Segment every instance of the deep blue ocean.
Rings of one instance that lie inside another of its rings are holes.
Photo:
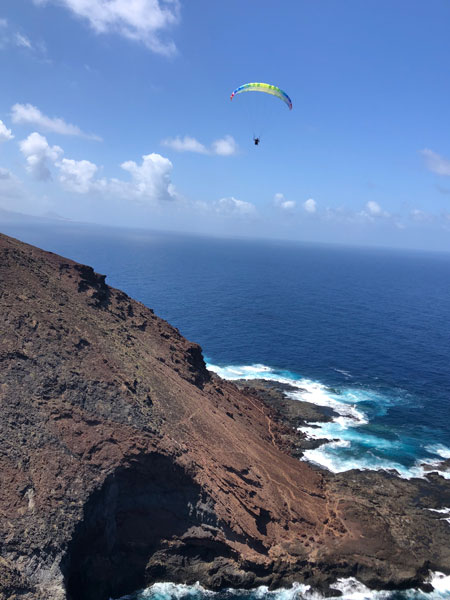
[[[289,382],[294,386],[293,397],[333,407],[340,416],[331,423],[305,430],[308,435],[330,439],[329,443],[307,452],[304,458],[336,472],[352,468],[394,469],[400,477],[423,476],[426,463],[450,479],[439,463],[450,456],[450,254],[370,248],[354,248],[272,241],[247,241],[69,225],[33,227],[3,225],[3,232],[94,267],[96,271],[107,274],[107,282],[147,305],[202,347],[209,367],[226,378],[261,377]],[[447,592],[424,595],[413,591],[399,595],[375,595],[347,582],[343,598],[450,598],[450,580]],[[139,596],[167,600],[180,596],[204,597],[205,593],[198,589],[166,586]],[[319,598],[302,588],[282,592],[288,597]],[[269,597],[267,590],[260,590],[252,596]]]

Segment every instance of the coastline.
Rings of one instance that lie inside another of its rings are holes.
[[[274,413],[275,391],[271,408],[255,391],[244,391],[231,382],[210,374],[200,348],[147,307],[105,283],[105,277],[91,268],[0,235],[0,275],[7,284],[0,300],[5,329],[1,357],[4,375],[0,426],[3,486],[0,501],[2,549],[0,595],[22,594],[23,600],[107,600],[159,582],[200,584],[208,590],[267,588],[273,590],[300,584],[329,595],[336,581],[353,577],[372,590],[426,588],[431,572],[450,573],[450,532],[446,513],[439,512],[450,506],[449,482],[434,474],[410,482],[386,473],[354,471],[335,475],[299,460],[300,452],[310,451],[295,444],[298,424],[320,418],[325,425],[336,416],[328,409],[320,415],[314,405],[302,405],[303,417],[295,404],[285,403],[291,426]]]
[[[331,386],[299,376],[291,372],[274,369],[265,365],[233,366],[221,367],[211,364],[206,365],[212,372],[236,384],[240,389],[257,390],[261,398],[277,412],[278,418],[296,430],[292,443],[298,446],[300,459],[337,474],[353,470],[391,472],[406,480],[424,478],[430,473],[435,473],[450,481],[450,448],[442,443],[424,443],[416,438],[409,439],[402,434],[398,435],[393,425],[379,435],[376,428],[372,428],[371,421],[377,414],[370,415],[379,400],[383,416],[390,407],[390,398],[367,388],[360,388],[354,385]],[[410,453],[413,447],[417,454],[412,464]],[[408,456],[408,462],[402,462]]]
[[[322,466],[310,462],[310,467],[318,469],[324,474],[329,487],[338,499],[337,505],[358,499],[367,505],[367,513],[365,518],[369,518],[372,510],[382,517],[387,526],[383,533],[374,528],[373,535],[387,536],[389,529],[398,527],[400,519],[404,535],[409,537],[415,549],[426,539],[425,546],[432,548],[434,544],[442,543],[442,522],[447,523],[450,527],[450,481],[437,470],[436,465],[424,465],[423,476],[407,479],[400,477],[396,470],[373,470],[357,468],[339,473],[333,473]],[[340,415],[330,407],[317,405],[297,399],[291,395],[299,390],[286,383],[263,379],[237,379],[232,382],[246,393],[253,394],[263,401],[281,427],[280,437],[282,447],[293,456],[301,460],[306,460],[305,452],[330,443],[330,439],[310,438],[305,431],[309,431],[320,423],[328,423]],[[439,461],[440,469],[450,466],[450,460]],[[418,586],[425,592],[432,592],[432,585]],[[429,561],[424,561],[432,572],[432,558],[430,553]],[[427,517],[427,512],[433,514],[435,518],[431,523]],[[436,538],[430,535],[436,525]],[[450,588],[445,588],[445,593],[450,593]]]

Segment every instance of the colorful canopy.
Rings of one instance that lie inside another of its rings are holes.
[[[234,96],[243,92],[247,92],[252,91],[262,92],[273,95],[284,101],[291,111],[292,109],[292,104],[291,100],[287,94],[277,86],[272,85],[264,83],[246,83],[237,88],[231,95],[230,99],[232,100]]]

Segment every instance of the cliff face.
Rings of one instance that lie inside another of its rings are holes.
[[[179,332],[144,306],[105,284],[105,278],[88,267],[0,235],[0,411],[1,482],[0,491],[0,598],[100,600],[123,595],[156,580],[199,581],[213,589],[226,585],[240,587],[296,581],[326,585],[337,576],[358,574],[375,585],[415,582],[428,570],[422,555],[403,558],[402,534],[389,540],[390,550],[386,552],[380,539],[386,528],[384,516],[369,526],[364,514],[365,499],[353,502],[347,485],[346,500],[340,506],[335,483],[282,450],[283,425],[276,425],[271,412],[259,398],[207,373],[199,346],[184,339]],[[445,550],[435,555],[433,566],[445,569],[449,557]]]

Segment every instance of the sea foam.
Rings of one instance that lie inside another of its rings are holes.
[[[446,507],[441,509],[435,509],[429,508],[426,510],[440,514],[447,515],[439,519],[445,521],[450,524],[450,508]]]
[[[395,390],[390,394],[363,387],[345,385],[337,389],[298,375],[289,371],[277,370],[263,364],[218,366],[213,364],[207,364],[207,368],[222,377],[231,380],[244,379],[248,380],[259,379],[291,385],[292,390],[285,392],[286,396],[332,409],[336,413],[331,422],[313,422],[298,429],[310,439],[325,440],[323,444],[316,448],[305,451],[302,460],[310,462],[336,473],[353,469],[389,471],[404,479],[425,478],[430,471],[436,472],[445,478],[450,479],[450,470],[441,469],[442,462],[450,457],[450,449],[442,444],[423,445],[421,440],[403,438],[394,431],[380,435],[370,429],[370,418],[384,416],[388,411],[390,406],[403,401],[400,392]],[[417,455],[415,460],[411,458],[411,447]]]
[[[199,583],[192,585],[165,583],[157,583],[146,589],[131,595],[125,596],[120,600],[441,600],[448,599],[450,595],[450,577],[440,572],[430,573],[429,581],[434,589],[430,592],[426,593],[416,589],[401,591],[381,591],[371,590],[355,578],[340,578],[330,587],[337,592],[336,596],[325,596],[314,590],[308,585],[295,583],[289,588],[282,588],[270,591],[265,585],[251,590],[234,589],[229,588],[220,592],[211,592],[202,587]]]

